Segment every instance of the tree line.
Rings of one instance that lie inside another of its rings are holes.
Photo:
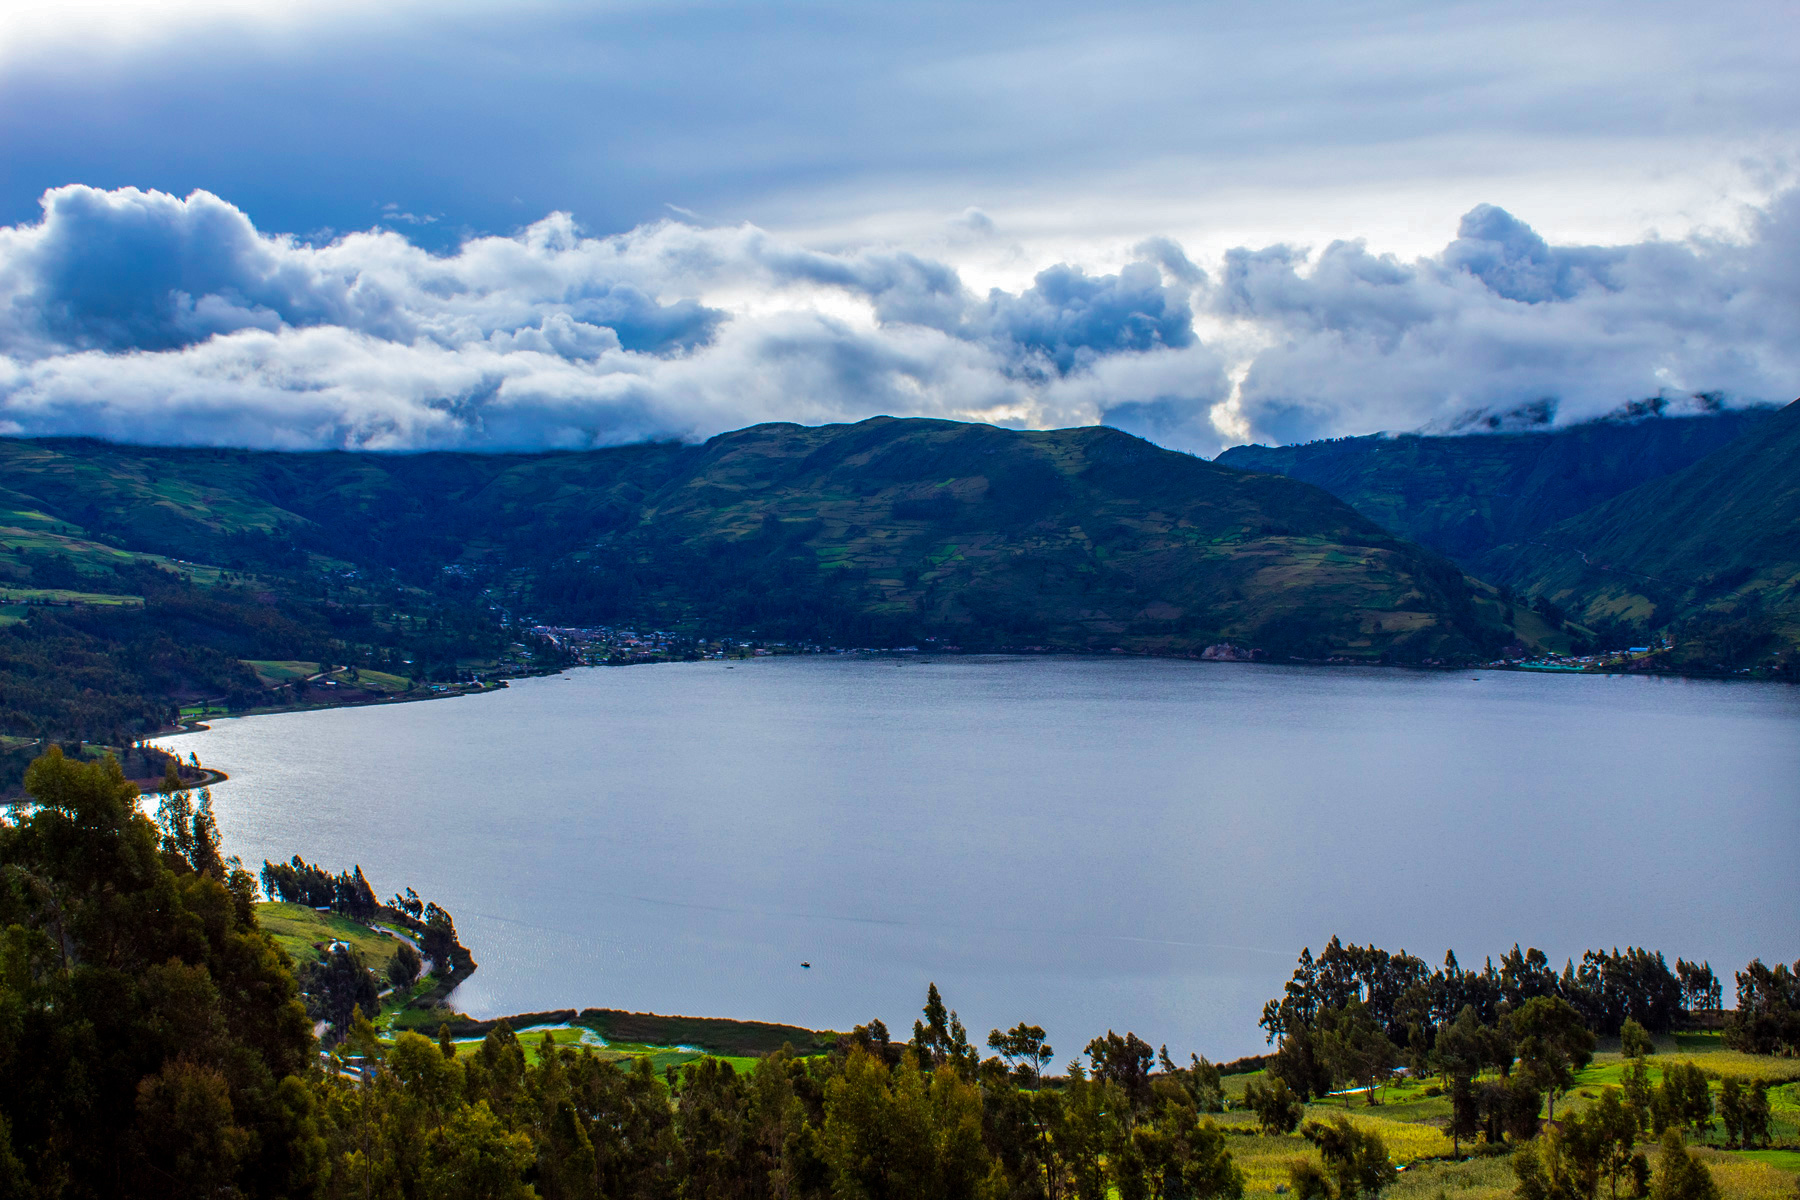
[[[725,1197],[729,1200],[919,1197],[1064,1200],[1237,1200],[1246,1182],[1215,1115],[1227,1106],[1220,1068],[1195,1055],[1182,1065],[1132,1032],[1095,1037],[1052,1079],[1055,1052],[1038,1026],[991,1030],[980,1049],[933,985],[908,1039],[871,1020],[821,1055],[770,1054],[745,1071],[711,1057],[657,1074],[646,1057],[620,1063],[541,1033],[532,1047],[502,1023],[471,1053],[459,1053],[447,1030],[379,1039],[357,994],[343,1008],[346,1040],[322,1060],[295,974],[256,918],[256,877],[221,854],[207,799],[166,795],[155,819],[138,812],[136,789],[111,759],[79,763],[52,749],[26,775],[32,803],[0,827],[0,1196],[391,1198]],[[1605,1180],[1657,1200],[1709,1200],[1710,1179],[1681,1143],[1708,1089],[1674,1068],[1642,1097],[1628,1086],[1518,1153],[1522,1200],[1595,1200]],[[1498,1024],[1484,1024],[1472,1002],[1435,1028],[1431,1067],[1467,1084],[1507,1081],[1497,1140],[1526,1141],[1540,1124],[1525,1087],[1550,1095],[1591,1052],[1593,1033],[1569,999],[1549,993],[1498,1002]],[[1247,1097],[1259,1117],[1298,1131],[1319,1150],[1289,1175],[1297,1200],[1357,1200],[1378,1195],[1395,1177],[1381,1137],[1342,1117],[1304,1123],[1287,1043],[1302,1027],[1283,1025],[1282,1044]],[[1325,1062],[1363,1063],[1337,1054],[1392,1029],[1388,987],[1392,959],[1340,946],[1299,973],[1289,1012],[1308,1011],[1306,1038]],[[1669,1139],[1656,1163],[1631,1146],[1619,1162],[1612,1104]],[[1737,1087],[1719,1105],[1732,1137],[1754,1144],[1758,1089]],[[313,888],[347,878],[300,860],[269,876]],[[1345,991],[1341,975],[1361,955],[1363,983]],[[1639,1047],[1649,1035],[1629,1017],[1619,1033]]]
[[[268,898],[330,910],[366,923],[379,917],[409,929],[418,939],[420,952],[431,961],[433,974],[448,974],[457,958],[467,956],[467,950],[461,946],[451,913],[434,902],[423,902],[411,887],[402,895],[395,895],[385,904],[378,901],[359,864],[350,871],[335,874],[296,855],[286,864],[265,861],[260,875],[263,889]],[[352,947],[332,953],[347,963],[361,967],[360,957]],[[364,1006],[371,1016],[376,1011],[372,999]],[[420,974],[415,968],[405,979],[409,983]],[[360,998],[364,991],[358,986],[353,989]],[[333,1004],[334,1013],[342,1007]]]

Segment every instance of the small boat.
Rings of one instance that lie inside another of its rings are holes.
[[[803,961],[801,965],[803,969],[810,969],[812,964],[807,961]]]

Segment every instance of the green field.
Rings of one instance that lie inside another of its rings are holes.
[[[755,1069],[759,1058],[752,1056],[709,1055],[692,1047],[655,1045],[643,1043],[607,1040],[590,1027],[578,1024],[559,1024],[547,1026],[525,1026],[515,1031],[527,1061],[535,1065],[541,1060],[545,1035],[549,1035],[557,1047],[578,1047],[606,1061],[629,1063],[641,1058],[649,1058],[652,1067],[659,1075],[670,1066],[679,1066],[707,1057],[717,1057],[731,1064],[736,1071],[745,1074]],[[467,1058],[477,1053],[485,1039],[481,1037],[453,1038],[458,1058]],[[425,1036],[434,1036],[428,1023],[407,1022]]]
[[[341,670],[333,673],[328,677],[341,685],[353,687],[370,692],[384,694],[399,694],[412,690],[413,682],[406,677],[363,667],[353,676],[349,670]]]
[[[400,943],[396,938],[374,931],[358,922],[334,913],[323,913],[303,905],[280,902],[264,902],[256,906],[258,920],[264,930],[271,933],[296,966],[309,961],[320,961],[323,956],[315,947],[316,942],[344,941],[359,951],[368,967],[381,973],[397,952]]]
[[[0,604],[9,605],[56,604],[76,604],[135,607],[143,605],[143,598],[138,596],[48,588],[20,588],[0,587]]]
[[[266,686],[276,686],[317,675],[320,669],[320,663],[289,660],[247,660],[240,660],[252,669]]]
[[[1513,1195],[1517,1185],[1509,1155],[1470,1157],[1461,1162],[1451,1161],[1451,1143],[1442,1130],[1450,1114],[1448,1097],[1424,1095],[1434,1081],[1402,1082],[1380,1089],[1381,1104],[1370,1108],[1361,1093],[1306,1105],[1306,1120],[1318,1120],[1341,1114],[1381,1134],[1395,1163],[1404,1167],[1398,1181],[1385,1195],[1391,1200],[1499,1200]],[[1800,1082],[1789,1082],[1770,1089],[1771,1132],[1778,1149],[1730,1152],[1715,1145],[1721,1137],[1716,1120],[1701,1152],[1727,1200],[1794,1200],[1800,1181],[1800,1151],[1792,1148],[1800,1134]],[[1246,1177],[1246,1194],[1272,1196],[1288,1186],[1288,1165],[1298,1157],[1317,1159],[1317,1152],[1298,1135],[1263,1136],[1249,1113],[1238,1108],[1215,1119],[1231,1133],[1230,1150]],[[1800,1060],[1755,1056],[1724,1050],[1717,1032],[1658,1038],[1660,1053],[1648,1059],[1653,1081],[1660,1081],[1663,1066],[1689,1061],[1709,1072],[1772,1080],[1800,1080]],[[1624,1059],[1615,1051],[1596,1055],[1594,1063],[1577,1076],[1575,1088],[1558,1103],[1558,1114],[1587,1107],[1619,1079]],[[1224,1081],[1227,1098],[1240,1104],[1247,1082],[1260,1074],[1227,1077]]]

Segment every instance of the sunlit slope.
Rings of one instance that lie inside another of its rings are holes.
[[[1485,556],[1499,545],[1521,541],[1630,489],[1685,468],[1769,419],[1770,409],[1752,409],[1693,416],[1598,421],[1547,432],[1470,434],[1461,436],[1375,435],[1281,447],[1243,446],[1226,451],[1217,461],[1245,469],[1279,473],[1321,486],[1388,530],[1452,558],[1485,578]]]
[[[1545,594],[1577,613],[1647,623],[1726,617],[1768,626],[1769,636],[1800,642],[1800,403],[1796,401],[1739,439],[1679,472],[1626,493],[1494,556],[1500,577],[1534,593]]]

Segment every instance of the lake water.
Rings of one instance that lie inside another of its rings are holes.
[[[1260,1050],[1259,1005],[1280,990],[1300,949],[1337,935],[1439,960],[1452,946],[1467,966],[1522,941],[1562,959],[1586,948],[1640,944],[1711,963],[1726,978],[1751,957],[1794,958],[1800,837],[1800,688],[1641,678],[1281,667],[1130,659],[813,657],[581,670],[473,698],[227,720],[166,742],[232,775],[214,794],[227,845],[253,865],[298,854],[340,869],[359,862],[383,896],[408,885],[449,908],[481,967],[454,1000],[473,1015],[588,1006],[773,1020],[840,1029],[878,1017],[903,1034],[935,980],[975,1037],[1022,1020],[1046,1026],[1061,1061],[1109,1027],[1219,1059]]]

